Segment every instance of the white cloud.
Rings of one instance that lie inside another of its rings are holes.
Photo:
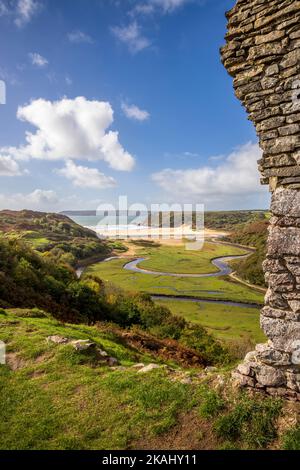
[[[121,106],[124,113],[127,118],[132,119],[140,121],[144,121],[150,118],[150,113],[147,111],[139,108],[135,105],[127,105],[127,104],[123,102]]]
[[[38,67],[42,68],[48,65],[48,60],[39,54],[37,53],[29,53],[29,57],[33,65],[37,66]]]
[[[171,13],[188,3],[194,0],[145,0],[145,2],[137,5],[132,10],[131,14],[139,14],[146,15],[154,13],[154,12]]]
[[[130,52],[134,54],[139,52],[149,47],[151,44],[150,40],[142,35],[140,27],[135,20],[127,26],[121,27],[116,26],[111,28],[112,32],[117,39],[123,43],[126,44]]]
[[[49,207],[53,208],[59,203],[59,199],[55,191],[49,190],[45,190],[37,189],[32,192],[28,194],[16,193],[17,194],[6,195],[0,194],[0,209],[20,210],[24,209],[41,210],[49,210]]]
[[[102,173],[97,169],[74,165],[76,164],[72,161],[68,161],[63,169],[57,171],[57,173],[64,176],[73,182],[74,186],[84,188],[104,189],[114,187],[116,186],[116,181],[111,177],[107,176]]]
[[[3,155],[0,154],[0,177],[3,176],[16,176],[21,175],[21,171],[19,166],[17,162],[13,160],[11,156]]]
[[[221,201],[224,207],[229,203],[237,198],[242,198],[261,193],[265,193],[266,189],[261,186],[259,182],[259,175],[257,167],[257,160],[261,158],[261,151],[258,145],[253,143],[249,142],[228,155],[224,161],[215,167],[209,166],[205,166],[198,168],[177,170],[171,169],[165,169],[152,175],[152,179],[163,189],[168,193],[181,197],[195,199],[200,203],[210,203],[214,201]]]
[[[93,44],[93,39],[87,34],[79,30],[74,30],[76,31],[73,31],[68,34],[68,38],[70,42],[78,44],[79,43],[84,43]]]
[[[40,5],[37,1],[33,0],[18,0],[16,5],[15,16],[16,14],[15,23],[18,27],[21,27],[25,25],[30,22],[33,17],[38,11],[40,7]]]
[[[32,19],[40,10],[42,5],[38,0],[0,0],[0,16],[6,16],[12,19],[17,27],[20,28],[24,26],[29,23]]]
[[[18,109],[17,116],[21,121],[27,122],[37,128],[36,133],[26,131],[26,143],[19,147],[8,147],[0,148],[0,153],[10,156],[17,160],[36,159],[53,160],[83,160],[96,161],[103,160],[113,169],[121,171],[130,171],[136,163],[134,159],[122,146],[119,141],[118,131],[107,130],[113,122],[113,111],[109,102],[89,101],[84,97],[78,97],[74,99],[64,99],[54,102],[38,99]]]
[[[154,6],[161,8],[164,12],[171,12],[184,5],[191,1],[189,0],[149,0],[149,3],[153,5]]]

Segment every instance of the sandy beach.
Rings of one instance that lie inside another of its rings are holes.
[[[205,239],[210,238],[216,238],[226,236],[228,232],[213,230],[205,228],[203,232],[193,230],[191,226],[185,225],[173,228],[161,227],[131,226],[127,226],[103,227],[99,228],[95,227],[92,229],[95,230],[99,237],[107,238],[130,239],[149,239],[158,240],[162,243],[173,244],[182,243],[182,239],[193,239],[197,238],[200,239],[204,236]]]

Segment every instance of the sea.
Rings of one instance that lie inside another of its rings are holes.
[[[115,232],[118,230],[136,230],[143,229],[148,226],[147,221],[147,217],[143,216],[138,217],[134,216],[129,216],[125,219],[121,219],[119,224],[116,224],[116,217],[112,216],[108,216],[104,217],[100,215],[68,215],[68,217],[78,224],[82,226],[90,229],[96,231],[104,230],[106,232]],[[122,223],[123,221],[127,222],[126,224]]]

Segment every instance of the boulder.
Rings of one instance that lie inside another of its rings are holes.
[[[54,335],[47,337],[47,342],[51,342],[57,344],[68,344],[70,340],[68,338],[62,337],[58,335]]]
[[[96,347],[96,344],[92,342],[89,340],[76,340],[71,342],[70,344],[78,351],[84,351],[90,349],[90,350],[93,349],[93,351]]]
[[[155,369],[157,369],[161,368],[161,366],[153,363],[151,363],[146,366],[145,366],[138,371],[138,373],[147,373]]]
[[[264,386],[269,387],[278,387],[285,384],[285,377],[283,372],[281,370],[265,365],[259,367],[258,371],[256,373],[256,378],[259,383]]]

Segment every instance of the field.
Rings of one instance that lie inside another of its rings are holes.
[[[93,275],[129,291],[139,291],[162,296],[178,296],[193,297],[204,299],[258,304],[257,309],[244,306],[234,306],[215,303],[195,302],[187,302],[169,298],[157,300],[160,304],[167,306],[173,314],[182,316],[188,321],[201,324],[214,336],[223,341],[249,342],[250,347],[257,342],[264,342],[265,338],[259,327],[259,305],[263,303],[263,294],[253,289],[232,280],[229,276],[220,277],[188,278],[172,277],[131,272],[122,268],[129,259],[115,259],[107,262],[98,263],[89,267],[86,272],[87,275]],[[159,246],[133,242],[129,246],[132,257],[134,251],[136,256],[150,258],[139,265],[144,268],[174,272],[196,273],[213,272],[213,266],[209,260],[219,256],[238,254],[243,254],[242,250],[232,247],[227,247],[206,242],[203,251],[186,252],[183,245],[169,246]]]
[[[98,263],[89,267],[85,273],[96,276],[106,281],[111,282],[121,287],[126,290],[147,292],[154,294],[196,297],[207,299],[227,300],[241,302],[263,304],[263,294],[257,291],[232,280],[228,277],[194,278],[177,278],[159,275],[149,275],[140,273],[136,273],[124,270],[123,266],[129,260],[119,259],[103,263]],[[174,263],[177,261],[174,256]]]
[[[170,246],[162,245],[154,249],[152,248],[142,250],[142,256],[147,258],[148,256],[151,257],[138,265],[142,268],[158,271],[176,273],[197,273],[201,274],[219,271],[215,266],[211,264],[211,260],[218,257],[233,255],[241,255],[245,254],[245,251],[238,248],[234,248],[226,246],[219,245],[212,243],[206,242],[200,254],[198,251],[187,251],[183,245],[177,246]]]
[[[182,316],[188,321],[199,324],[205,327],[209,333],[213,334],[218,339],[226,341],[237,341],[245,339],[249,339],[254,343],[266,342],[266,339],[259,326],[259,309],[247,308],[243,308],[234,306],[222,305],[215,305],[202,302],[181,302],[174,300],[166,299],[168,300],[159,300],[158,303],[169,308],[173,314]]]

